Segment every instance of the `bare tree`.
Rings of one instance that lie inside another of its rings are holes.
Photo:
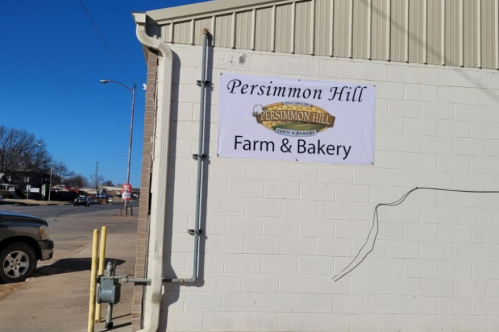
[[[62,159],[58,161],[53,161],[52,164],[53,183],[57,183],[57,184],[61,185],[65,182],[64,179],[66,179],[71,176],[75,172],[70,172]]]
[[[71,172],[65,176],[64,182],[69,186],[73,188],[81,188],[86,187],[90,184],[87,178],[80,174],[76,174],[73,172]]]
[[[115,187],[114,183],[110,180],[107,180],[103,182],[103,186],[106,186]]]
[[[92,174],[91,176],[90,174],[90,185],[91,187],[96,189],[97,193],[98,193],[101,191],[104,184],[104,177],[99,175]]]
[[[36,138],[34,135],[24,130],[20,130],[13,128],[9,128],[0,124],[0,172],[9,174],[21,172],[30,172],[50,169],[51,157],[47,151],[45,142],[41,139]]]

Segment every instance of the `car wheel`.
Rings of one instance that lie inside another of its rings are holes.
[[[37,258],[35,252],[32,247],[25,243],[21,242],[16,242],[7,246],[0,251],[0,262],[2,265],[0,268],[0,280],[6,283],[24,281],[34,273],[37,263]]]

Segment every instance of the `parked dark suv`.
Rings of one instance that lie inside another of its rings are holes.
[[[49,225],[47,221],[33,216],[7,212],[0,212],[0,281],[7,282],[18,282],[23,281],[34,273],[38,260],[47,260],[53,258],[54,242],[49,239],[50,235]]]

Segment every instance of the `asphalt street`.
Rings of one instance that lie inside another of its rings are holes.
[[[80,206],[74,206],[69,203],[65,205],[8,205],[10,204],[0,205],[0,211],[18,212],[19,213],[29,214],[51,221],[56,219],[61,216],[94,216],[103,213],[112,213],[119,214],[119,210],[122,206],[122,204],[95,204],[88,207]],[[137,207],[139,202],[131,200],[130,205],[133,207]]]
[[[78,251],[91,244],[93,229],[99,229],[103,226],[108,227],[108,234],[114,233],[118,228],[122,226],[122,223],[102,223],[99,218],[103,218],[119,216],[122,204],[110,204],[102,205],[96,204],[89,207],[78,206],[69,205],[34,205],[30,206],[12,205],[0,205],[0,211],[14,212],[32,215],[47,220],[50,226],[51,238],[55,243],[54,257],[49,261],[38,262],[38,268],[49,265],[56,261]],[[138,213],[138,201],[131,201],[130,204],[135,213]]]
[[[119,216],[121,205],[93,205],[89,207],[74,207],[73,205],[49,206],[36,206],[0,205],[0,211],[10,211],[37,216],[48,220],[51,230],[51,238],[55,243],[54,258],[39,264],[34,276],[7,293],[5,297],[0,299],[0,331],[32,332],[51,331],[67,331],[82,332],[87,331],[91,247],[93,230],[106,226],[108,230],[108,240],[106,252],[106,261],[114,261],[117,265],[117,273],[123,275],[133,275],[135,262],[135,249],[138,202],[130,202],[136,214],[132,217]],[[122,285],[121,300],[113,312],[114,331],[131,331],[131,303],[133,283],[126,283]],[[106,330],[102,321],[95,326],[95,332]],[[6,289],[13,284],[0,284],[0,294]],[[105,317],[107,307],[103,305],[101,317]]]

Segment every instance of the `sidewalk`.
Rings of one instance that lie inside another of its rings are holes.
[[[56,262],[49,266],[38,268],[33,278],[29,279],[22,288],[0,300],[0,331],[32,332],[39,331],[57,331],[86,332],[88,319],[91,255],[92,244],[88,243],[83,249]],[[100,221],[104,225],[118,221],[124,225],[107,236],[106,262],[112,259],[117,261],[117,275],[134,274],[137,217],[108,217]],[[114,331],[131,331],[132,307],[132,299],[133,283],[123,283],[121,289],[121,302],[114,306],[113,315]],[[95,324],[94,332],[105,331],[105,322]],[[107,304],[102,304],[102,317],[105,321],[107,310]]]

